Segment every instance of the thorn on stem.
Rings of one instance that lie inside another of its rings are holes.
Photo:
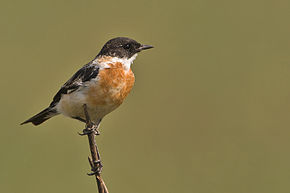
[[[83,106],[86,120],[86,126],[82,133],[79,133],[80,136],[87,135],[88,137],[90,150],[91,152],[91,156],[92,157],[88,156],[88,160],[91,167],[91,171],[93,172],[86,174],[90,176],[91,176],[95,175],[97,182],[98,189],[99,193],[108,193],[108,190],[100,174],[102,170],[102,166],[103,167],[101,163],[100,156],[95,140],[95,136],[100,134],[99,130],[98,132],[98,127],[101,120],[96,124],[93,123],[90,118],[87,110],[87,106],[85,103]]]

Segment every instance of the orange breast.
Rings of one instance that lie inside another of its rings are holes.
[[[134,84],[135,78],[133,73],[130,69],[127,73],[123,68],[123,67],[121,63],[116,63],[111,67],[113,68],[106,68],[100,71],[98,76],[99,78],[98,83],[90,87],[88,95],[88,102],[92,105],[96,106],[101,105],[110,105],[119,106],[124,100],[131,90]]]

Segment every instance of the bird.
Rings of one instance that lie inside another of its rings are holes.
[[[141,51],[153,48],[153,46],[142,44],[130,38],[124,37],[116,37],[106,42],[105,44],[95,58],[81,68],[66,82],[63,85],[55,95],[52,101],[48,107],[42,111],[20,124],[22,125],[30,122],[35,126],[39,125],[51,118],[60,114],[86,123],[86,111],[91,120],[92,123],[97,129],[103,117],[120,106],[131,90],[135,81],[135,76],[131,69],[131,65]],[[84,104],[86,108],[84,109]]]

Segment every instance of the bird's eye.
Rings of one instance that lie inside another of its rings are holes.
[[[126,49],[130,49],[131,45],[129,44],[125,44],[123,47]]]

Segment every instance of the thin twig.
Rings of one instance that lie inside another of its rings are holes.
[[[95,128],[96,125],[95,125],[92,123],[88,113],[86,104],[83,105],[85,106],[83,106],[86,119],[86,127],[83,131],[83,134],[86,134],[88,137],[90,150],[91,152],[91,157],[88,157],[88,158],[91,168],[92,173],[88,174],[89,175],[95,175],[99,193],[109,193],[104,181],[101,176],[102,166],[100,158],[100,155],[97,147],[95,137],[97,133],[98,135],[97,127]]]

